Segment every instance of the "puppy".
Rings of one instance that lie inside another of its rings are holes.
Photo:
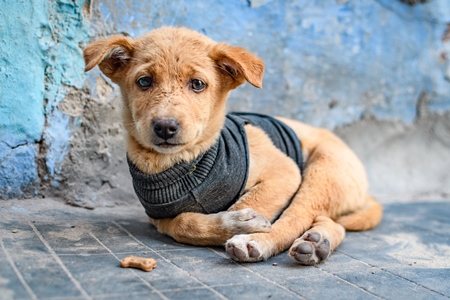
[[[167,234],[179,242],[197,245],[225,245],[228,255],[236,261],[253,262],[264,260],[288,249],[288,255],[300,264],[311,265],[324,261],[344,239],[346,230],[367,230],[375,227],[382,219],[382,207],[367,193],[368,185],[364,168],[353,152],[333,133],[292,120],[253,114],[226,114],[225,105],[229,92],[246,81],[258,88],[262,87],[264,65],[261,59],[242,48],[216,42],[196,32],[183,28],[163,27],[135,39],[123,36],[113,36],[90,43],[83,52],[87,71],[99,65],[101,71],[121,88],[124,104],[123,119],[127,134],[127,156],[135,190],[151,221],[161,233]]]

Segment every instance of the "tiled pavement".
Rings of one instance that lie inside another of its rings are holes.
[[[450,201],[401,203],[390,202],[385,204],[385,216],[381,225],[373,231],[358,233],[348,233],[346,240],[326,262],[315,267],[301,267],[286,257],[285,253],[261,263],[241,264],[230,261],[222,248],[207,248],[182,245],[159,233],[147,222],[142,208],[138,206],[107,208],[88,210],[68,206],[53,200],[0,200],[0,299],[245,299],[450,299]],[[120,268],[118,260],[129,255],[152,257],[158,261],[158,266],[151,272]]]

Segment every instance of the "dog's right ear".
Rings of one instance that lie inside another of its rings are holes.
[[[134,48],[134,42],[132,38],[116,35],[110,37],[98,40],[88,45],[85,49],[83,54],[86,66],[85,68],[85,72],[90,70],[97,65],[99,65],[101,71],[114,82],[116,82],[122,70],[125,68],[132,56]]]

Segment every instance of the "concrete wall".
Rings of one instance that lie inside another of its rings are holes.
[[[123,129],[120,119],[121,101],[116,88],[96,69],[85,76],[80,47],[91,39],[120,33],[135,37],[162,25],[185,26],[199,31],[216,40],[243,46],[261,57],[267,63],[263,90],[246,85],[231,93],[229,110],[248,110],[291,117],[316,125],[331,128],[352,146],[367,167],[373,195],[399,198],[448,196],[450,192],[450,58],[450,2],[446,0],[432,0],[424,4],[409,5],[397,0],[375,0],[347,1],[343,0],[287,1],[264,0],[176,1],[84,1],[62,0],[54,1],[36,0],[29,2],[0,0],[0,27],[3,46],[0,55],[0,198],[54,195],[62,197],[72,204],[84,206],[112,205],[134,199],[124,158]]]

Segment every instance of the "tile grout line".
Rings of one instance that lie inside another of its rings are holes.
[[[125,299],[125,297],[140,296],[142,296],[138,299],[153,299],[151,298],[146,298],[144,297],[149,297],[153,295],[150,295],[147,290],[147,292],[131,292],[126,294],[122,293],[109,293],[104,294],[96,295],[96,299],[104,299],[108,300],[112,298],[110,297],[117,297],[117,299]],[[66,299],[59,299],[62,300],[68,300]],[[50,299],[53,300],[55,299]]]
[[[135,270],[131,269],[128,270],[130,271],[142,281],[147,286],[154,292],[155,292],[164,299],[168,299],[168,298],[164,296],[161,292],[154,287],[137,273]],[[88,232],[89,235],[93,238],[103,247],[112,255],[119,261],[121,260],[105,245],[91,232]]]
[[[290,290],[286,287],[285,287],[270,279],[262,275],[258,272],[256,272],[232,260],[231,259],[232,262],[240,267],[245,269],[250,272],[267,281],[275,285],[284,290],[297,297],[299,297],[303,299],[308,299],[302,295]],[[208,247],[207,249],[208,249],[217,255],[222,257],[225,258],[229,259],[230,258],[224,255],[223,255],[212,248]]]
[[[330,272],[327,271],[317,266],[314,267],[316,268],[323,272],[331,275],[332,276],[336,277],[354,287],[360,290],[377,298],[382,299],[386,299],[367,290],[345,279],[341,277],[334,273]]]
[[[14,261],[7,250],[4,244],[3,239],[0,239],[1,248],[5,254],[8,261],[22,285],[24,287],[31,299],[35,300],[39,299],[38,298],[31,288],[26,282],[22,275],[15,265]]]
[[[196,287],[176,288],[162,289],[161,292],[180,292],[196,290],[204,289],[204,287],[202,286],[196,286]],[[249,281],[251,282],[239,283],[217,284],[211,285],[211,287],[233,287],[237,285],[257,284],[260,281]],[[105,294],[99,295],[96,297],[100,296],[101,297],[105,297],[109,295],[124,295],[119,293],[114,293],[116,294]],[[144,292],[137,292],[134,294],[141,294]]]
[[[392,275],[396,277],[414,284],[425,289],[426,290],[436,293],[440,295],[449,299],[450,298],[449,296],[444,294],[440,292],[427,287],[422,285],[418,283],[401,276],[391,272],[389,270],[382,268],[379,269],[381,270]],[[374,265],[373,267],[375,267]]]
[[[125,228],[121,225],[114,221],[111,222],[124,232],[126,233],[133,239],[140,244],[145,247],[159,256],[165,261],[179,270],[180,270],[184,273],[186,273],[192,278],[206,288],[211,291],[222,299],[224,299],[228,300],[228,298],[223,295],[194,276],[192,275],[188,272],[179,267],[166,258],[160,254],[157,251],[145,244],[141,241],[135,237]]]
[[[248,284],[256,284],[260,282],[258,281],[249,281],[251,282],[240,283],[236,283],[218,284],[214,284],[210,286],[213,287],[233,287],[237,285],[244,285],[244,286]],[[164,292],[179,292],[195,290],[203,289],[203,287],[189,287],[185,288],[181,288],[169,289],[164,289],[160,291]]]
[[[339,251],[340,254],[344,255],[353,259],[357,261],[365,264],[370,267],[375,268],[382,271],[392,275],[393,276],[409,282],[424,289],[438,294],[444,297],[449,298],[450,298],[449,296],[444,294],[440,292],[427,287],[420,284],[409,279],[394,273],[382,267],[379,267],[363,261],[346,253]]]
[[[55,260],[60,266],[69,278],[70,280],[78,290],[83,296],[84,298],[92,300],[91,296],[83,289],[81,285],[73,276],[53,249],[43,237],[36,227],[30,222],[28,222],[29,226],[30,226],[41,241],[49,251]]]
[[[103,253],[82,253],[84,254],[76,253],[59,253],[60,258],[61,257],[68,256],[81,256],[85,255],[94,256],[100,256],[105,254]],[[158,253],[174,252],[185,251],[189,251],[189,249],[164,249],[162,250],[158,250]],[[128,255],[135,254],[141,251],[126,251],[124,252],[120,252],[114,253],[117,255]]]

